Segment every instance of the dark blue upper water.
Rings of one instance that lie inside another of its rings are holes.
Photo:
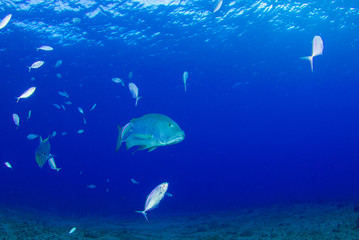
[[[5,205],[16,205],[85,212],[103,211],[129,213],[142,209],[147,195],[158,184],[167,181],[172,198],[166,198],[160,206],[167,212],[202,209],[212,210],[246,205],[293,201],[344,200],[358,199],[359,175],[359,75],[357,70],[359,66],[359,4],[355,1],[336,1],[324,3],[306,2],[264,1],[223,2],[222,9],[212,14],[216,2],[198,1],[126,1],[118,3],[107,1],[87,6],[71,1],[65,2],[75,10],[62,8],[54,1],[21,4],[5,2],[0,8],[1,19],[11,12],[12,18],[7,26],[0,30],[0,117],[1,135],[0,202]],[[178,144],[159,148],[152,152],[121,149],[116,153],[117,125],[123,126],[132,119],[149,113],[161,113],[169,116],[177,122],[186,133],[186,140]],[[63,169],[58,173],[50,169],[47,163],[41,170],[35,162],[35,150],[39,143],[38,139],[29,141],[26,136],[30,133],[40,134],[44,139],[54,131],[58,133],[50,142],[57,166]],[[314,58],[314,72],[310,72],[310,62],[299,58],[311,54],[312,40],[315,35],[321,36],[324,43],[324,54]],[[127,86],[130,81],[138,86],[141,98],[137,108]],[[15,98],[31,86],[37,87],[34,95],[17,103]],[[28,71],[27,66],[38,60],[46,61],[42,67]],[[52,105],[61,104],[68,100],[74,103],[62,111]],[[185,93],[182,78],[183,71],[189,72],[188,85]],[[20,127],[16,129],[11,116],[14,112],[20,116]],[[42,45],[51,45],[55,50],[48,52],[35,50]],[[125,88],[110,80],[118,76],[126,82]],[[58,91],[68,91],[69,99],[59,96]],[[76,107],[83,107],[86,125]],[[64,63],[58,68],[53,67],[60,58]],[[6,168],[2,162],[11,162],[13,169]],[[136,179],[140,185],[131,184],[130,178]],[[30,119],[26,120],[29,109],[33,112]],[[99,8],[99,13],[94,16],[89,14]],[[97,185],[95,189],[86,188],[91,184]],[[78,129],[84,129],[84,134],[77,134]],[[96,103],[96,109],[88,111]],[[134,78],[127,77],[131,71]],[[59,72],[63,78],[55,77]]]

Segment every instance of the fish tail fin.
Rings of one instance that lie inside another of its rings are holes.
[[[308,60],[310,61],[311,66],[311,70],[313,73],[313,56],[307,56],[305,57],[301,57],[301,59]]]
[[[56,170],[58,173],[61,169],[62,168],[57,168]]]
[[[27,67],[29,68],[29,73],[31,71],[31,67]]]
[[[145,211],[135,211],[135,212],[143,214],[146,220],[148,221],[147,214]]]
[[[117,140],[116,151],[118,151],[121,146],[123,141],[122,142],[121,136],[122,128],[118,125],[117,124],[118,130],[118,136]]]
[[[37,48],[37,51],[39,51],[39,48]]]
[[[135,105],[136,107],[138,103],[138,99],[139,100],[143,97],[137,97],[136,100]]]
[[[15,97],[16,99],[16,103],[18,103],[20,99],[20,97]]]

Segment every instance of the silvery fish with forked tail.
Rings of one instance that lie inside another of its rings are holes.
[[[159,185],[154,189],[151,192],[148,196],[145,205],[145,209],[142,211],[135,211],[143,214],[147,221],[148,221],[147,216],[147,211],[149,211],[157,207],[160,202],[163,198],[168,188],[168,183],[166,182]]]

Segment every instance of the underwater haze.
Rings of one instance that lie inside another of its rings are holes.
[[[74,239],[295,239],[353,239],[359,232],[359,70],[359,3],[355,1],[222,0],[218,1],[168,0],[80,1],[33,0],[29,1],[0,1],[0,62],[0,124],[1,128],[0,175],[0,239],[68,239],[71,227],[78,227],[70,236]],[[157,147],[138,145],[126,150],[130,134],[142,142],[157,138],[159,133],[152,133],[159,127],[146,122],[139,130],[129,121],[153,113],[162,114],[173,120],[186,135],[182,141]],[[135,211],[143,211],[146,199],[155,196],[151,193],[159,184],[168,182],[168,190],[155,208],[147,212],[148,221]],[[35,155],[42,141],[49,137],[51,149],[44,157],[45,165],[39,168]],[[319,36],[323,43],[322,54],[313,56],[313,72],[306,56],[311,56],[314,36]],[[30,87],[37,87],[32,95],[16,99]],[[129,83],[134,83],[138,89],[138,99],[130,92]],[[17,114],[20,120],[17,127],[12,114]],[[56,163],[57,171],[50,166],[51,157]],[[115,151],[120,133],[121,147]],[[30,65],[43,60],[43,66]]]

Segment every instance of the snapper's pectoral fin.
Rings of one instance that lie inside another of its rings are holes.
[[[140,146],[140,147],[136,149],[136,151],[141,150],[149,149],[148,150],[148,152],[150,152],[156,149],[158,147],[152,147],[148,145],[144,145]]]
[[[136,151],[141,150],[149,149],[151,147],[147,145],[143,145],[139,147],[136,149]]]
[[[148,152],[150,152],[156,149],[158,147],[150,147],[148,150]]]
[[[148,140],[153,138],[153,135],[138,134],[133,134],[132,136],[135,138],[142,140]]]

